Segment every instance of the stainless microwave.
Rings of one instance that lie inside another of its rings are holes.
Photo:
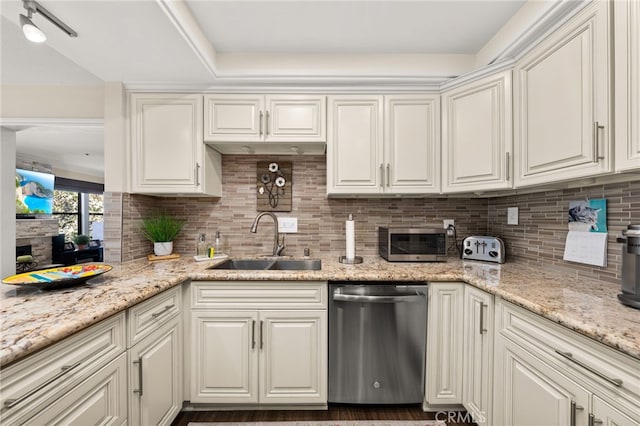
[[[445,229],[437,228],[397,227],[378,227],[378,247],[379,255],[388,261],[398,261],[431,262],[446,261],[447,234]]]

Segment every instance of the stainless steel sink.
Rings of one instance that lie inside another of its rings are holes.
[[[288,260],[276,260],[275,264],[269,269],[276,270],[321,270],[321,259],[312,259],[296,260],[290,259]]]
[[[230,259],[209,268],[210,269],[235,270],[321,270],[321,259]]]

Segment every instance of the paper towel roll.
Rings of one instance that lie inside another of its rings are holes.
[[[355,223],[351,214],[350,214],[345,226],[346,244],[346,258],[351,261],[355,258]]]

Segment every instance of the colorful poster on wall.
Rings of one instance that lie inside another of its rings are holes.
[[[607,224],[606,199],[594,199],[592,200],[573,201],[569,203],[568,218],[568,227],[570,231],[594,232],[603,233],[607,233]]]

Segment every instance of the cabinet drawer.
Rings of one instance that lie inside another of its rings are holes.
[[[0,391],[0,423],[6,424],[21,423],[28,416],[33,416],[34,411],[50,404],[125,350],[125,312],[120,313],[20,361],[0,371],[0,380],[2,384]]]
[[[294,281],[282,282],[252,281],[227,281],[223,282],[195,281],[191,284],[191,307],[195,309],[215,307],[227,309],[233,308],[244,309],[256,308],[265,309],[284,309],[327,308],[327,282],[316,282]]]
[[[131,347],[144,338],[156,330],[162,325],[181,311],[182,298],[181,293],[181,286],[176,286],[157,295],[129,309],[127,318],[128,338],[128,347]]]
[[[616,398],[630,398],[636,407],[640,407],[640,361],[615,350],[524,309],[501,300],[496,309],[496,323],[500,334],[510,340],[537,354],[560,371],[604,393]]]

